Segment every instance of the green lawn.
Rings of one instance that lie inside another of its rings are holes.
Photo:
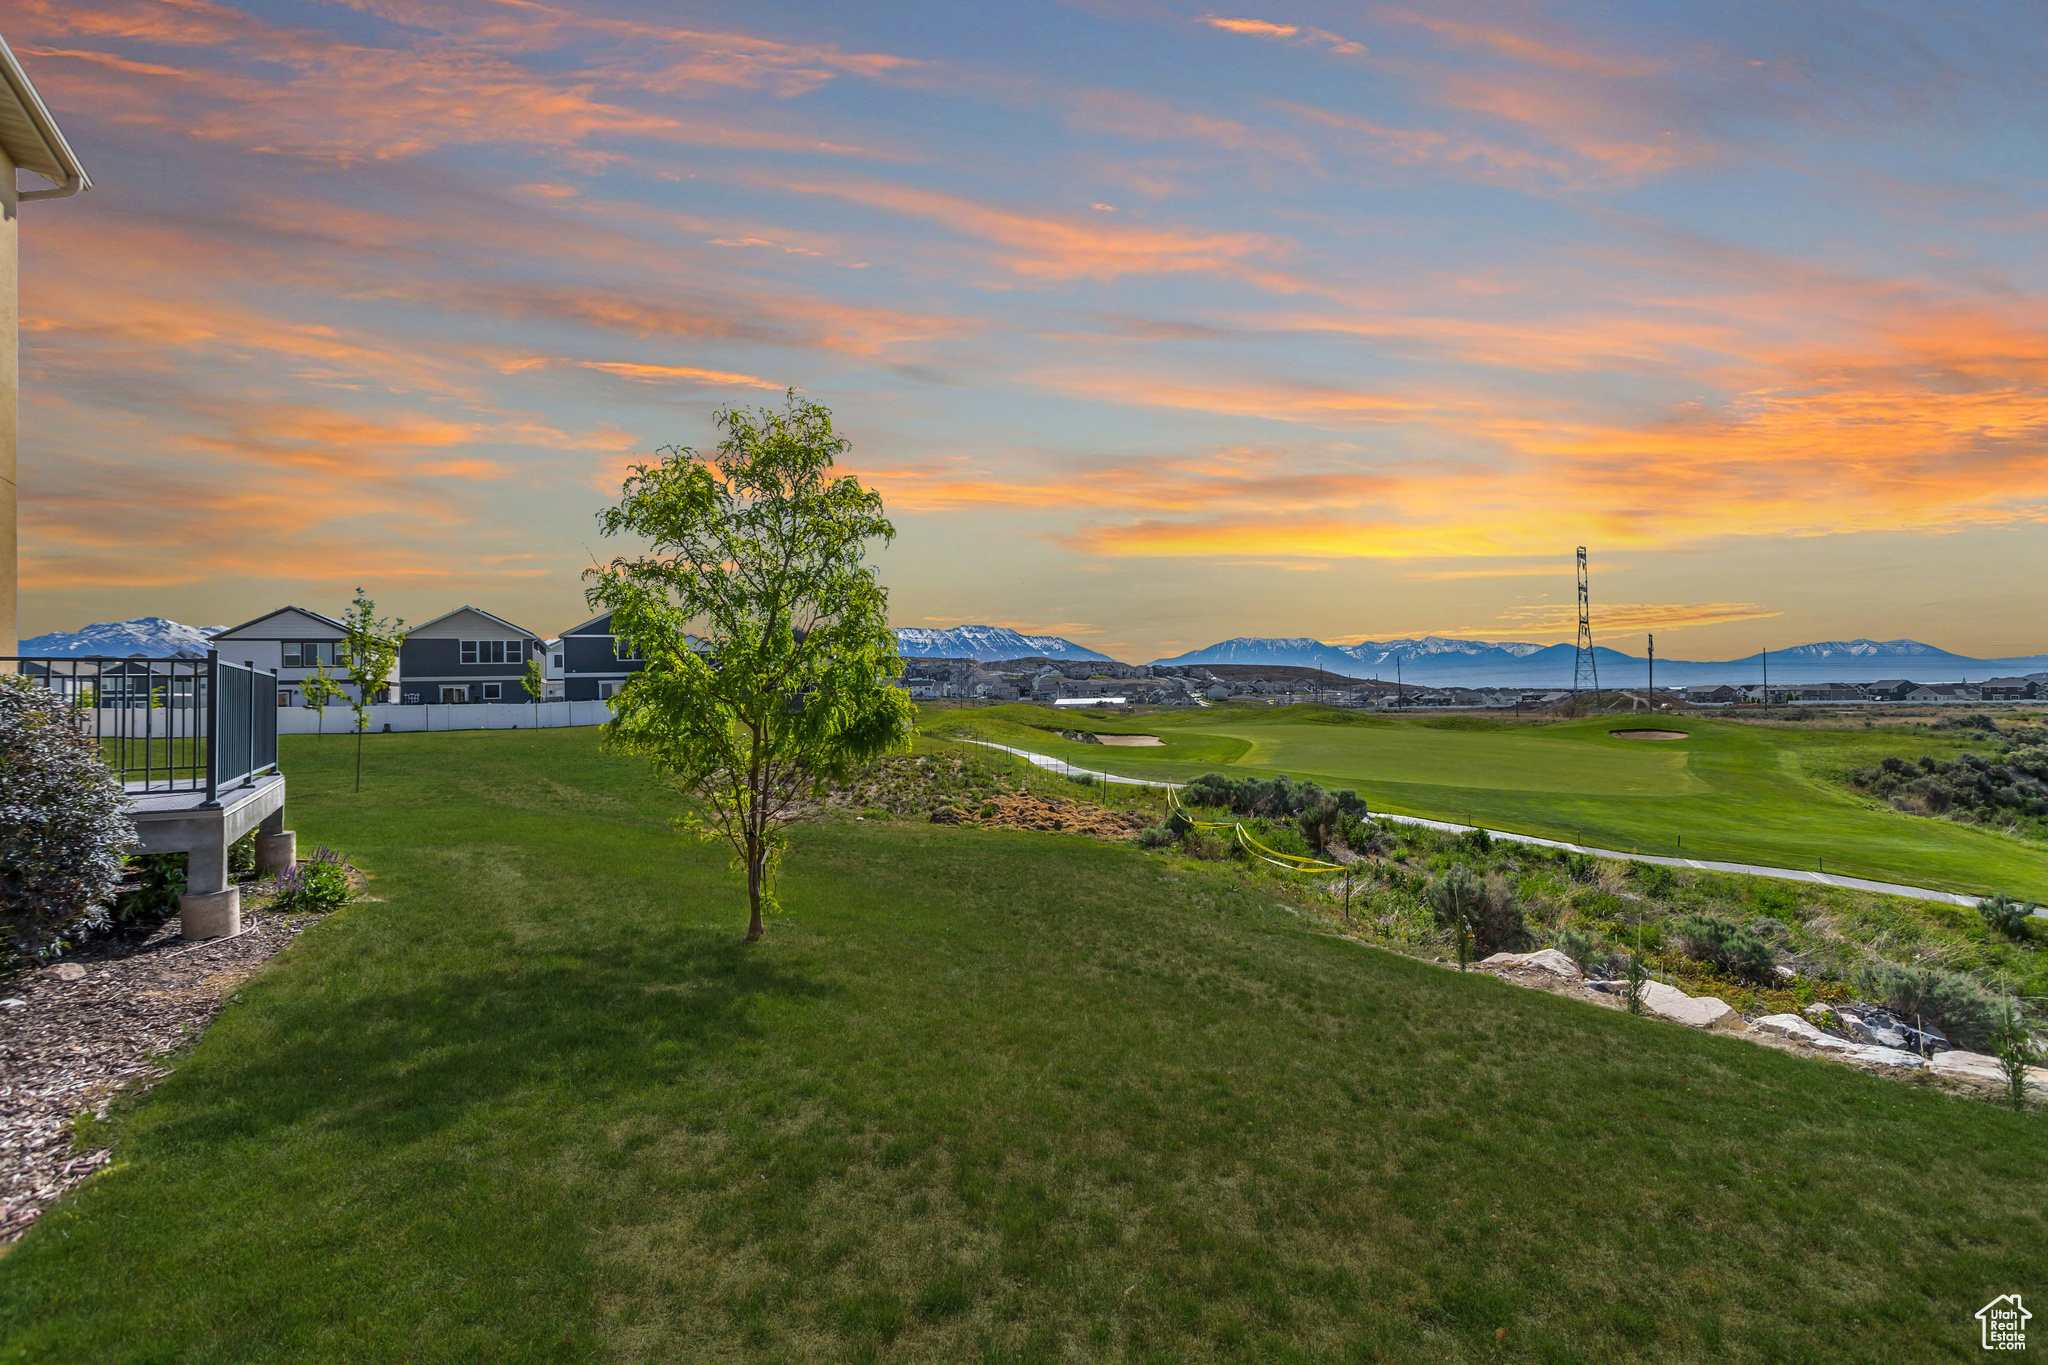
[[[371,736],[364,795],[349,795],[347,743],[285,740],[301,848],[330,843],[373,873],[375,900],[340,912],[247,986],[172,1078],[104,1126],[116,1160],[0,1259],[0,1359],[75,1362],[1401,1360],[1915,1361],[1976,1358],[1975,1310],[1999,1293],[2039,1293],[2048,1235],[2048,1121],[1442,969],[1315,933],[1257,880],[1078,838],[847,820],[800,831],[767,941],[744,946],[742,898],[722,856],[669,830],[670,805],[632,763],[600,756],[589,730]]]
[[[1231,768],[1276,772],[1361,791],[1375,810],[1444,818],[1633,852],[1825,870],[1978,894],[1999,890],[2048,901],[2048,849],[2017,837],[1883,809],[1832,780],[1844,770],[1895,754],[1909,758],[1984,746],[1893,730],[1778,728],[1692,717],[1633,722],[1615,716],[1536,726],[1476,717],[1394,718],[1309,708],[1229,708],[1105,721],[1014,706],[925,713],[924,727],[938,734],[957,727],[1105,771],[1175,780]],[[1165,739],[1161,748],[1110,747],[1069,742],[1042,726],[1152,732]],[[1613,738],[1610,730],[1652,725],[1689,734],[1682,742]]]

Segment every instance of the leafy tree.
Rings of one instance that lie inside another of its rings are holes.
[[[531,654],[527,660],[521,679],[522,685],[526,690],[533,705],[535,725],[538,729],[540,722],[540,714],[538,708],[545,690],[545,673],[539,654]]]
[[[103,927],[121,876],[124,852],[135,844],[135,832],[120,779],[106,764],[79,711],[62,697],[26,676],[0,676],[0,931],[12,952],[39,963],[64,946],[66,932]]]
[[[904,668],[886,618],[886,592],[865,560],[868,541],[894,538],[878,494],[830,470],[849,443],[834,431],[829,410],[789,393],[782,411],[726,410],[716,416],[726,435],[712,458],[685,447],[667,447],[659,464],[635,466],[618,504],[600,515],[604,534],[638,536],[650,551],[587,570],[589,606],[610,611],[618,641],[646,661],[617,696],[603,735],[608,746],[640,754],[700,804],[681,825],[732,848],[747,877],[751,940],[764,934],[763,907],[774,907],[773,876],[790,824],[835,780],[906,738],[912,710],[905,693],[890,683]]]
[[[327,706],[337,700],[345,699],[346,694],[327,671],[324,663],[316,663],[315,672],[300,683],[304,707],[316,710],[320,735],[324,737],[324,712]]]
[[[1484,887],[1465,865],[1457,863],[1428,885],[1425,895],[1438,923],[1452,931],[1460,970],[1464,969],[1471,959],[1472,922],[1484,896]]]
[[[404,620],[390,621],[375,616],[375,603],[359,588],[344,621],[346,657],[345,664],[357,692],[349,699],[357,734],[355,790],[361,792],[362,736],[370,720],[370,696],[386,686],[404,638]]]

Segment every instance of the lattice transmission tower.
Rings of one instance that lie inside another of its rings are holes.
[[[1600,692],[1590,624],[1588,563],[1586,547],[1580,545],[1576,552],[1578,619],[1573,688],[1572,712],[1576,716],[1583,679],[1590,679],[1597,709]]]

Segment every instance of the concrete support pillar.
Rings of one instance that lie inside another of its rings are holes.
[[[206,893],[188,893],[180,898],[180,930],[182,938],[190,940],[210,939],[239,933],[241,928],[238,886]]]
[[[276,832],[260,831],[255,838],[255,867],[259,878],[281,875],[292,867],[296,860],[296,831],[280,830]]]
[[[180,900],[181,936],[187,939],[205,939],[240,932],[239,889],[229,883],[228,848],[224,823],[215,820],[188,852],[187,893]]]

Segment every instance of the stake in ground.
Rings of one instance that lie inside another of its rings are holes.
[[[347,753],[286,736],[297,829],[376,874],[370,891],[252,981],[174,1077],[85,1140],[114,1142],[115,1162],[0,1260],[0,1346],[27,1360],[382,1361],[1156,1359],[1644,1359],[1917,1361],[1967,1353],[1988,1286],[2027,1283],[2048,1240],[2048,1123],[1986,1105],[1396,957],[1317,933],[1256,884],[1096,840],[845,818],[797,829],[776,930],[751,948],[732,932],[742,898],[720,849],[674,837],[670,798],[634,759],[604,756],[587,730],[373,735],[374,800],[350,794]]]

